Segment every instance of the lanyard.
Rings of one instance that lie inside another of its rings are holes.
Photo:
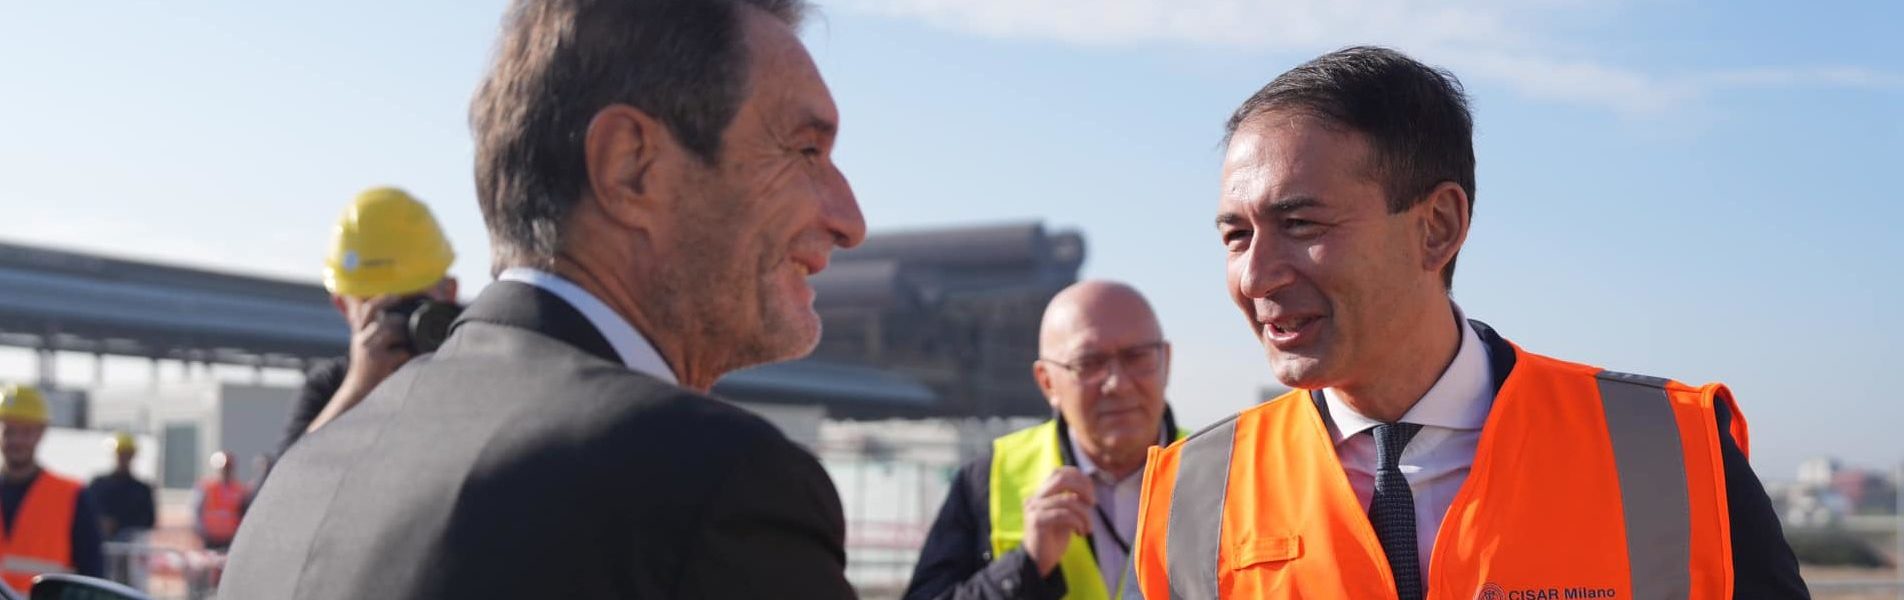
[[[1135,562],[1131,552],[1131,545],[1117,530],[1108,515],[1103,509],[1101,505],[1093,504],[1094,512],[1111,538],[1124,555],[1125,567],[1119,571],[1119,577],[1112,598],[1120,600],[1124,598],[1127,583],[1131,580]]]
[[[1094,511],[1110,536],[1124,554],[1128,562],[1131,551],[1131,545],[1117,530],[1107,514],[1100,505],[1093,504]]]

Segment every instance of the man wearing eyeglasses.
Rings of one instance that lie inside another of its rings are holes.
[[[962,467],[929,534],[905,597],[909,600],[942,599],[1101,599],[1123,596],[1119,587],[1135,588],[1124,576],[1135,529],[1143,467],[1149,447],[1181,438],[1162,395],[1168,378],[1170,347],[1148,302],[1134,289],[1122,283],[1086,280],[1057,293],[1046,309],[1040,330],[1040,358],[1031,365],[1032,373],[1056,414],[1051,421],[995,439],[991,451]]]

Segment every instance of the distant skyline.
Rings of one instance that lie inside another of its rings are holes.
[[[1870,2],[1799,8],[1784,2],[1471,0],[1422,5],[1394,0],[1232,2],[1221,0],[844,0],[823,4],[804,34],[844,114],[838,156],[874,231],[1035,220],[1086,235],[1085,276],[1128,281],[1151,297],[1176,348],[1169,395],[1186,424],[1205,424],[1244,407],[1272,380],[1259,347],[1224,292],[1222,254],[1213,227],[1221,123],[1238,102],[1277,74],[1333,47],[1387,44],[1454,71],[1473,97],[1479,177],[1474,228],[1461,260],[1453,296],[1465,311],[1531,351],[1627,371],[1731,385],[1752,427],[1754,461],[1768,478],[1788,479],[1803,458],[1828,455],[1880,469],[1904,459],[1904,441],[1892,429],[1904,413],[1890,377],[1904,338],[1904,243],[1896,239],[1904,208],[1894,181],[1904,150],[1904,3]],[[432,204],[460,255],[453,270],[472,294],[488,280],[487,242],[474,201],[466,105],[488,57],[504,3],[432,1],[396,4],[354,1],[307,5],[13,3],[0,11],[0,207],[0,239],[315,282],[329,228],[349,197],[371,185],[398,184]],[[0,354],[0,378],[31,374],[13,352]]]

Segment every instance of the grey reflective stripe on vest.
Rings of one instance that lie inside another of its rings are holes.
[[[0,560],[0,571],[37,575],[51,573],[71,573],[72,569],[61,563],[28,557],[14,556],[7,556]]]
[[[1604,371],[1598,375],[1598,385],[1614,456],[1620,486],[1633,600],[1685,600],[1690,594],[1691,511],[1686,471],[1679,429],[1663,379]]]
[[[1166,533],[1166,568],[1171,600],[1213,599],[1218,597],[1218,558],[1223,512],[1234,442],[1235,420],[1233,416],[1187,439],[1181,451],[1176,479],[1174,483]]]

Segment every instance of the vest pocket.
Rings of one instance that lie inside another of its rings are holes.
[[[1289,561],[1300,557],[1302,548],[1300,536],[1252,536],[1237,543],[1233,548],[1235,552],[1234,570],[1242,570],[1260,566],[1278,568]]]
[[[1248,535],[1230,547],[1232,568],[1225,581],[1221,583],[1233,598],[1286,598],[1291,591],[1285,587],[1292,585],[1291,574],[1293,561],[1302,555],[1302,546],[1300,536],[1275,536]]]

